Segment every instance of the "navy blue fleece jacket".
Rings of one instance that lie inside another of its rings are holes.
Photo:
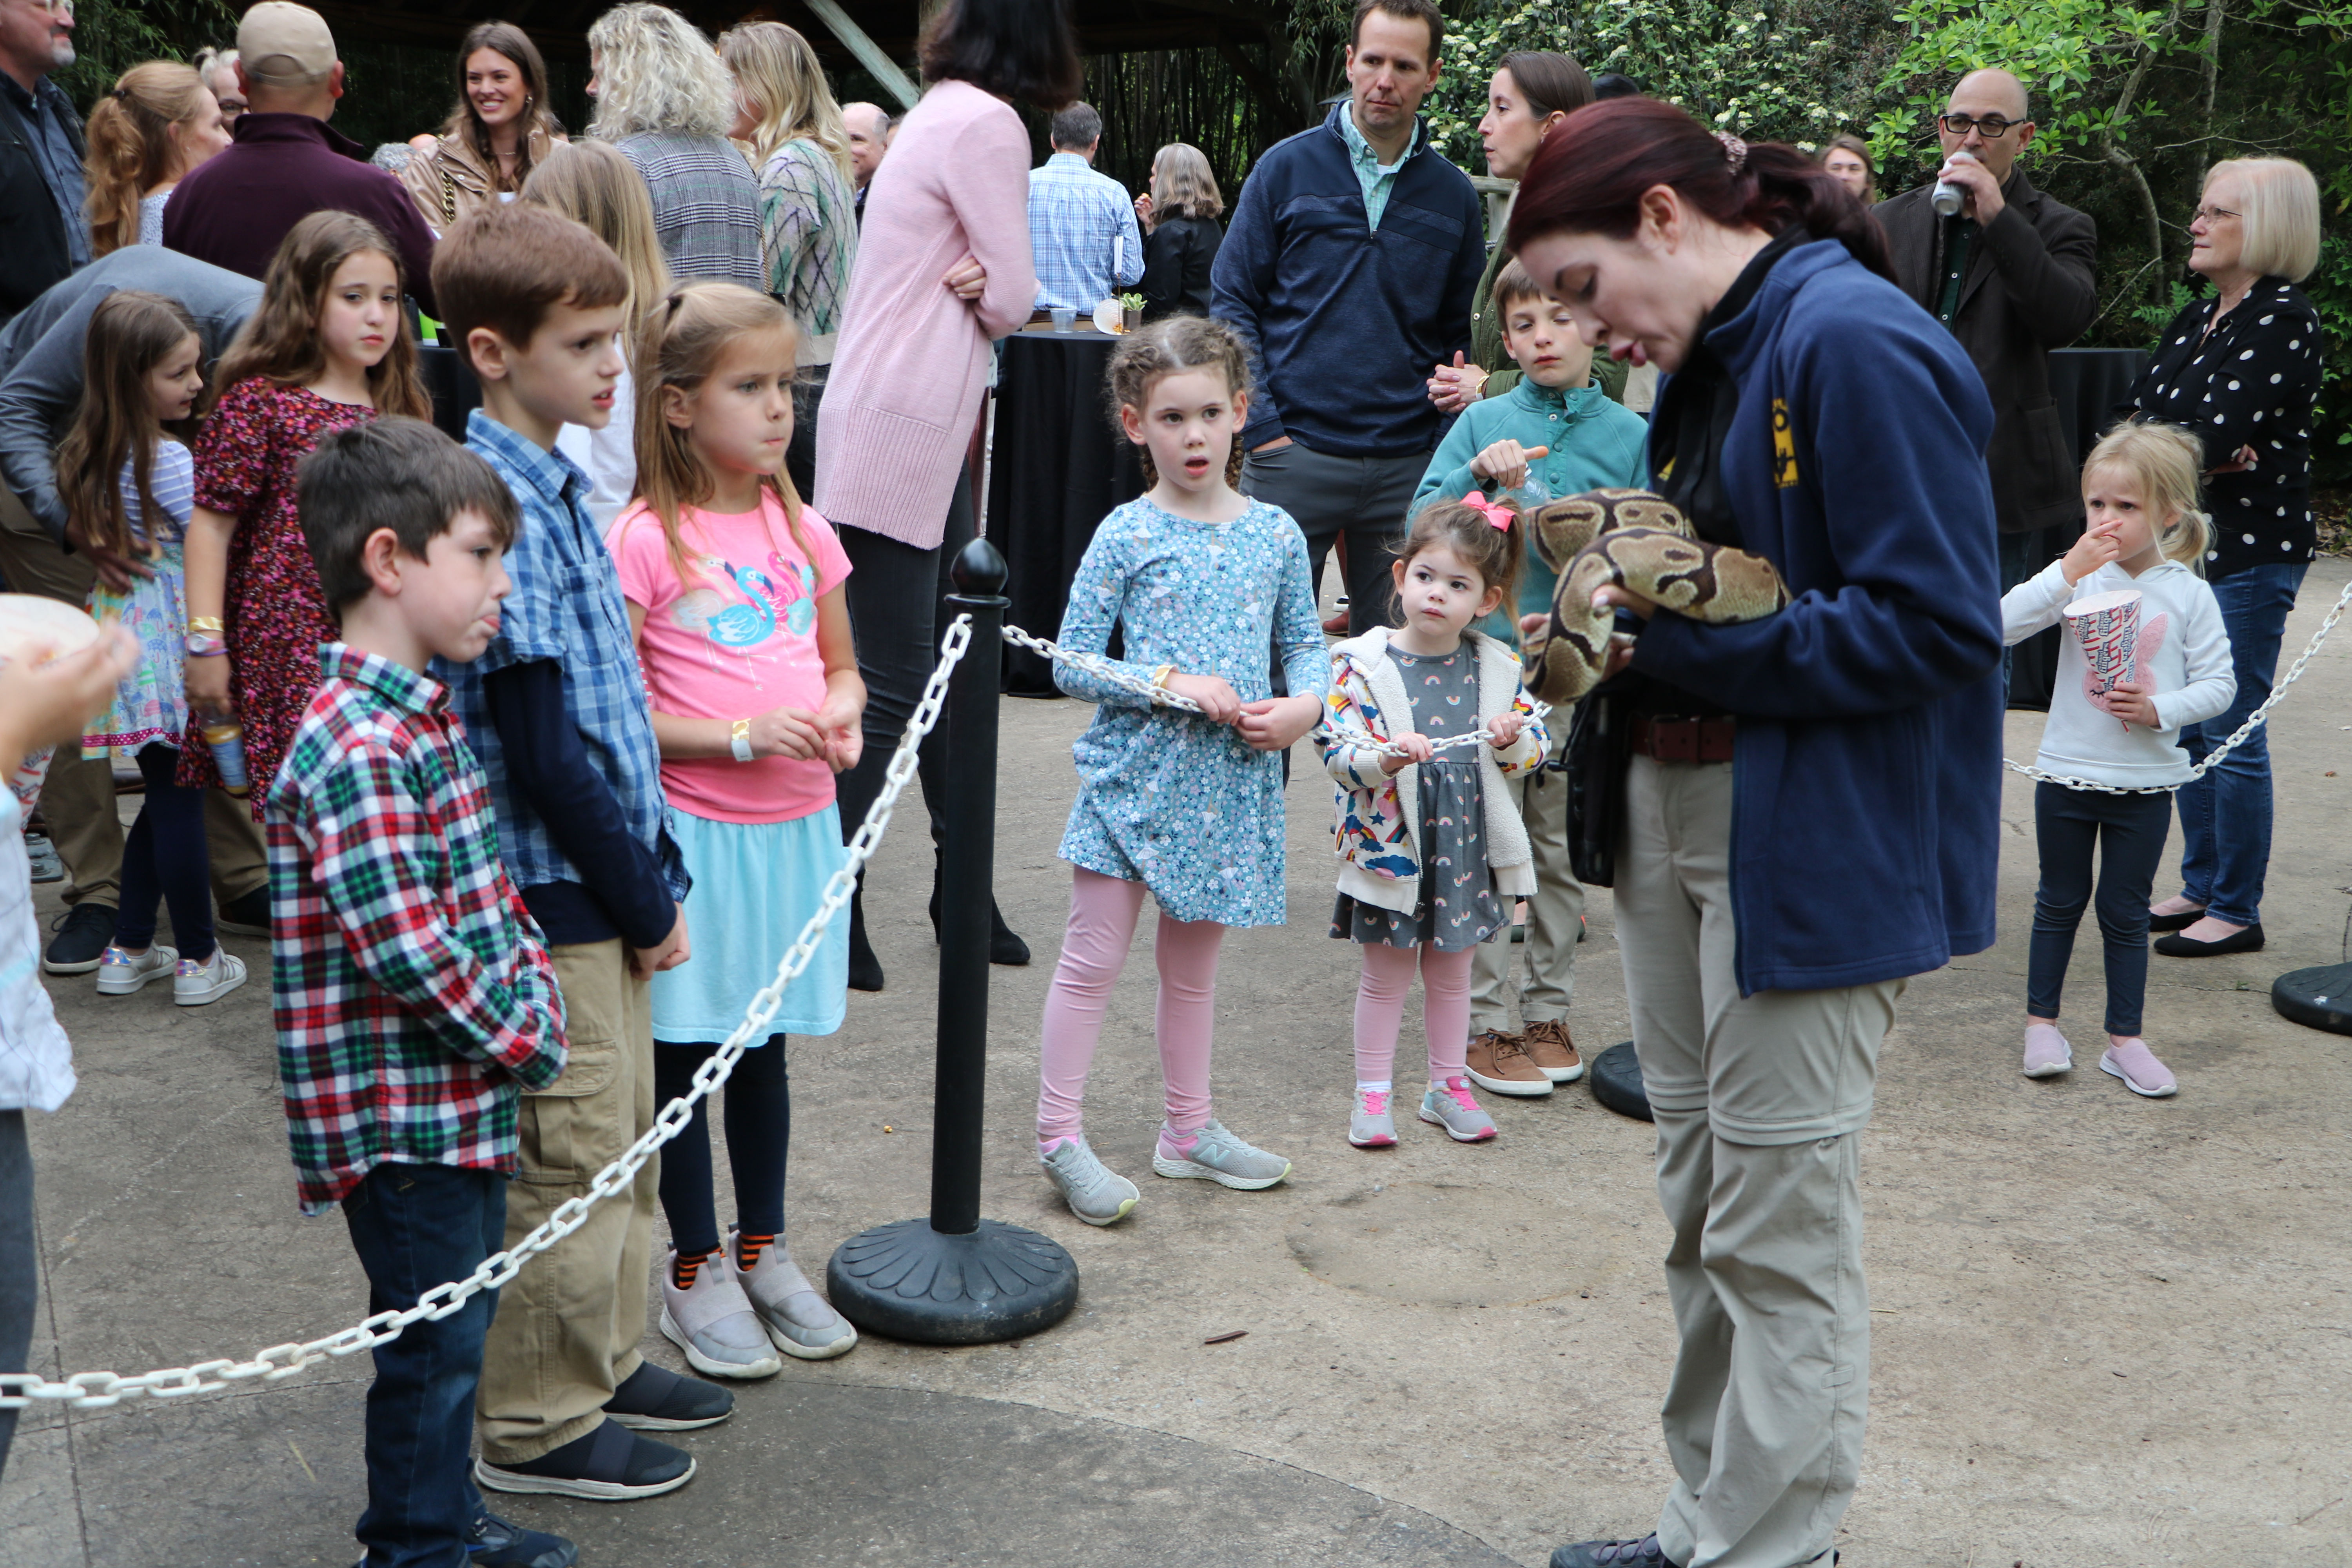
[[[1471,347],[1471,305],[1486,260],[1482,205],[1467,176],[1430,148],[1426,125],[1396,176],[1378,231],[1371,228],[1340,123],[1343,103],[1319,126],[1286,139],[1264,153],[1248,176],[1212,272],[1212,314],[1237,330],[1251,350],[1258,384],[1243,439],[1252,448],[1286,435],[1318,453],[1358,458],[1426,455],[1437,443],[1442,419],[1428,400],[1426,383],[1433,366]]]
[[[1723,446],[1721,476],[1746,548],[1773,562],[1793,595],[1783,612],[1746,625],[1709,626],[1660,611],[1639,634],[1633,668],[1716,700],[1738,717],[1730,849],[1740,991],[1843,987],[1924,973],[1993,942],[2000,781],[2001,627],[1993,501],[1983,458],[1994,419],[1965,351],[1924,310],[1830,240],[1801,245],[1780,258],[1748,307],[1706,340],[1739,386],[1738,410]]]

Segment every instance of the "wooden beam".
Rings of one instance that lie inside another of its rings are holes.
[[[850,51],[884,89],[898,99],[903,109],[912,109],[920,93],[898,67],[835,0],[800,0]]]

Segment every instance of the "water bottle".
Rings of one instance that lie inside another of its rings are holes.
[[[243,796],[248,793],[249,782],[241,725],[233,718],[219,718],[204,721],[200,731],[210,752],[224,787],[233,795]]]
[[[1961,214],[1969,196],[1966,187],[1947,180],[1939,180],[1933,190],[1931,202],[1934,211],[1941,216],[1948,218]],[[1950,153],[1948,162],[1974,163],[1979,161],[1972,154],[1962,149]]]

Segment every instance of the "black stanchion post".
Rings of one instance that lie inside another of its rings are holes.
[[[1076,1262],[1059,1244],[1024,1228],[980,1216],[998,723],[1006,565],[998,549],[982,538],[968,546],[954,563],[949,613],[972,616],[971,646],[952,674],[943,717],[951,793],[945,805],[931,1215],[874,1227],[843,1243],[828,1265],[828,1290],[835,1309],[862,1330],[921,1343],[982,1343],[1021,1337],[1056,1323],[1075,1307],[1077,1290]]]

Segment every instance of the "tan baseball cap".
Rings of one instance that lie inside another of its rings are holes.
[[[274,86],[307,86],[325,79],[337,60],[334,40],[326,21],[315,11],[289,0],[261,0],[244,14],[237,34],[238,56],[249,79]]]

